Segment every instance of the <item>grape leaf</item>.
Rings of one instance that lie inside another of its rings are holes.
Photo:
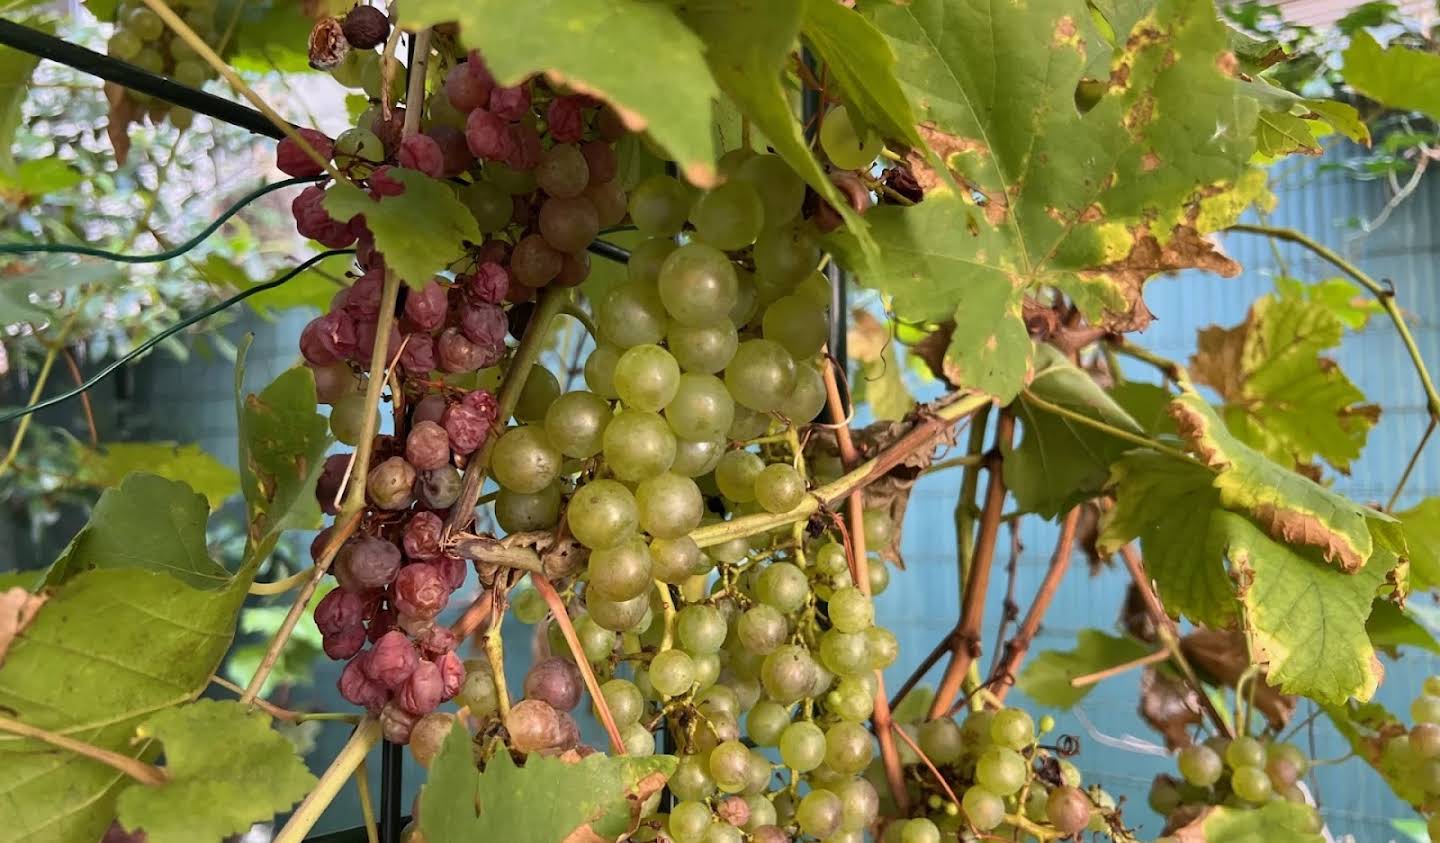
[[[1214,483],[1224,507],[1249,513],[1277,540],[1317,547],[1325,558],[1349,573],[1360,569],[1370,557],[1373,545],[1367,519],[1394,521],[1391,517],[1359,505],[1301,475],[1288,471],[1272,462],[1227,431],[1212,408],[1197,395],[1188,392],[1174,400],[1170,407],[1182,434],[1205,464],[1218,471]]]
[[[1178,436],[1178,431],[1168,411],[1169,402],[1175,397],[1166,389],[1158,385],[1134,381],[1127,381],[1110,388],[1110,398],[1141,426],[1144,433],[1152,437],[1169,436]]]
[[[83,571],[56,588],[31,625],[15,640],[0,671],[0,709],[23,722],[129,756],[154,755],[149,741],[132,743],[136,726],[165,708],[191,701],[205,688],[232,640],[236,616],[247,594],[249,576],[237,577],[228,587],[216,590],[197,590],[164,573],[132,567]],[[26,739],[0,735],[0,822],[8,835],[25,840],[99,840],[115,813],[116,792],[131,780],[111,767]]]
[[[789,96],[781,85],[781,74],[799,34],[805,0],[667,0],[684,22],[704,40],[710,72],[719,86],[745,116],[749,118],[791,168],[844,218],[851,238],[865,260],[878,258],[877,247],[864,221],[852,209],[829,178],[808,145]]]
[[[517,767],[507,751],[494,754],[483,772],[476,770],[468,730],[453,729],[430,767],[429,776],[420,793],[421,829],[429,840],[504,840],[508,843],[559,843],[584,826],[610,840],[629,829],[632,808],[662,788],[677,765],[675,756],[609,756],[597,753],[575,762],[531,754],[523,767]]]
[[[1351,574],[1319,562],[1312,550],[1276,543],[1251,521],[1233,512],[1219,515],[1227,536],[1227,551],[1257,646],[1268,663],[1267,680],[1283,692],[1308,696],[1319,701],[1338,703],[1352,696],[1366,701],[1374,694],[1383,673],[1365,628],[1376,593],[1397,561],[1391,553],[1379,548],[1367,565]]]
[[[1347,740],[1355,754],[1362,758],[1384,779],[1396,796],[1420,810],[1428,800],[1413,767],[1405,756],[1385,753],[1385,747],[1393,739],[1408,733],[1409,729],[1401,720],[1377,702],[1362,703],[1351,701],[1342,705],[1326,705],[1322,707],[1340,734]]]
[[[1214,388],[1224,402],[1221,411],[1227,427],[1235,437],[1288,469],[1322,458],[1343,472],[1361,453],[1370,428],[1378,421],[1379,407],[1362,403],[1365,397],[1333,360],[1320,353],[1340,344],[1345,325],[1323,304],[1290,295],[1262,297],[1252,304],[1245,321],[1230,329],[1213,326],[1200,330],[1190,369],[1196,381]]]
[[[1005,449],[1003,468],[1004,482],[1024,511],[1033,511],[1047,519],[1056,517],[1078,503],[1094,496],[1106,483],[1112,463],[1134,444],[1051,412],[1034,404],[1032,396],[1137,435],[1142,434],[1141,426],[1100,387],[1090,375],[1073,365],[1061,352],[1048,344],[1036,345],[1037,371],[1031,383],[1013,407],[1024,428],[1020,445]]]
[[[248,509],[247,559],[258,560],[268,556],[282,532],[288,529],[315,529],[320,525],[321,513],[312,493],[330,443],[327,419],[318,413],[313,372],[306,366],[297,366],[283,373],[258,395],[244,393],[244,361],[248,345],[237,355],[236,382],[241,478]]]
[[[1262,111],[1257,118],[1256,139],[1257,152],[1268,157],[1277,158],[1292,154],[1320,155],[1323,150],[1310,123],[1301,117],[1282,111]]]
[[[1350,45],[1343,54],[1343,72],[1346,82],[1359,92],[1391,108],[1424,112],[1433,118],[1440,119],[1440,56],[1399,46],[1382,48],[1368,32],[1359,30],[1352,35]]]
[[[156,786],[134,784],[121,792],[117,800],[118,818],[128,830],[144,829],[148,843],[189,843],[196,840],[215,840],[246,831],[253,823],[270,819],[302,799],[316,781],[285,737],[271,728],[270,716],[233,701],[204,700],[160,712],[136,730],[139,737],[159,741],[163,746],[167,782]]]
[[[48,194],[73,188],[84,180],[83,173],[60,159],[44,158],[20,162],[11,174],[0,169],[0,195],[18,206],[35,202]]]
[[[409,285],[418,289],[429,283],[434,275],[462,256],[465,242],[479,243],[482,238],[474,217],[456,196],[451,187],[418,171],[397,167],[390,170],[391,175],[406,186],[402,194],[373,199],[363,190],[349,183],[339,183],[327,190],[323,202],[324,209],[339,221],[362,215],[374,236],[376,248],[384,254],[387,266]]]
[[[1371,316],[1381,312],[1381,305],[1373,298],[1359,292],[1354,283],[1344,278],[1336,277],[1320,281],[1306,283],[1290,277],[1280,276],[1275,279],[1276,293],[1284,297],[1301,299],[1319,304],[1342,322],[1348,330],[1358,331],[1365,327]]]
[[[822,61],[842,93],[847,106],[861,124],[877,129],[883,136],[903,141],[911,147],[924,148],[925,144],[916,129],[916,119],[910,104],[895,75],[896,58],[885,38],[865,17],[840,3],[812,0],[805,3],[802,21],[802,37]]]
[[[44,324],[55,317],[54,309],[43,304],[32,303],[29,297],[86,285],[110,286],[125,281],[125,276],[112,263],[95,261],[74,262],[59,256],[47,256],[35,261],[22,264],[25,268],[9,267],[0,286],[0,325],[10,325],[22,322]]]
[[[1430,632],[1408,612],[1388,599],[1376,599],[1365,627],[1373,645],[1383,650],[1392,657],[1398,657],[1400,647],[1411,647],[1440,655],[1440,644]]]
[[[1202,467],[1156,453],[1136,450],[1125,455],[1112,469],[1109,486],[1116,498],[1115,506],[1103,517],[1097,547],[1102,555],[1110,556],[1132,539],[1139,539],[1147,573],[1154,579],[1157,591],[1168,609],[1208,626],[1223,627],[1234,621],[1237,607],[1232,584],[1222,563],[1226,537],[1216,517],[1220,511],[1219,493],[1212,485],[1213,475]]]
[[[1060,708],[1071,708],[1097,686],[1093,684],[1074,688],[1070,682],[1075,677],[1096,672],[1140,658],[1148,652],[1145,646],[1130,638],[1114,636],[1098,630],[1084,629],[1078,633],[1075,649],[1068,651],[1044,651],[1029,659],[1017,680],[1016,688],[1038,704]]]
[[[104,491],[88,521],[52,567],[46,579],[47,585],[56,585],[81,572],[93,569],[136,567],[166,572],[193,587],[209,590],[229,583],[231,574],[210,557],[206,543],[206,526],[210,510],[204,498],[183,482],[149,474],[131,472],[117,487]]]
[[[1327,839],[1312,827],[1314,808],[1277,799],[1258,808],[1233,808],[1218,806],[1207,808],[1204,814],[1193,823],[1175,831],[1173,835],[1179,843],[1273,843],[1284,840],[1288,843],[1323,843]]]
[[[216,509],[229,497],[239,491],[239,478],[237,473],[195,444],[182,445],[172,442],[127,442],[102,444],[99,449],[77,446],[78,470],[72,482],[98,488],[117,487],[126,475],[138,471],[164,478],[181,481],[205,497],[211,510]]]
[[[245,299],[246,305],[259,315],[268,316],[278,311],[296,307],[305,307],[325,311],[336,293],[345,286],[345,274],[354,260],[348,255],[335,255],[320,262],[283,284]],[[211,254],[195,268],[207,283],[242,290],[264,282],[253,280],[244,269],[218,254]]]
[[[1409,540],[1409,558],[1412,587],[1418,591],[1428,590],[1440,584],[1440,498],[1427,498],[1408,510],[1396,513],[1404,533]]]
[[[1073,96],[1088,59],[1079,28],[1090,12],[1080,0],[1057,0],[997,6],[977,0],[916,0],[906,5],[870,2],[860,8],[888,38],[899,60],[897,73],[927,131],[925,136],[962,182],[986,198],[982,206],[971,205],[939,185],[916,208],[878,207],[866,215],[883,254],[861,277],[893,297],[900,317],[919,320],[954,318],[959,326],[947,355],[965,384],[1009,400],[1026,380],[1030,350],[1019,311],[1022,295],[1039,286],[1057,286],[1075,298],[1091,317],[1121,331],[1141,328],[1150,317],[1139,297],[1141,284],[1155,272],[1197,265],[1229,274],[1239,269],[1200,236],[1200,197],[1224,195],[1240,181],[1252,149],[1256,106],[1222,69],[1227,39],[1210,3],[1199,0],[1165,0],[1143,16],[1115,55],[1108,92],[1083,115],[1077,111]],[[842,237],[831,238],[852,267],[856,259]]]
[[[690,180],[701,187],[714,185],[716,150],[710,132],[711,101],[718,93],[705,61],[703,43],[662,4],[627,0],[533,0],[518,4],[508,0],[410,0],[399,7],[402,24],[427,25],[445,21],[459,21],[464,45],[480,50],[489,68],[502,84],[516,84],[531,74],[544,72],[549,79],[611,102],[630,129],[645,131],[674,157]]]

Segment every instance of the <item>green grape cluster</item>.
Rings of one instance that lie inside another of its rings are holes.
[[[217,75],[205,60],[167,27],[159,16],[140,0],[122,0],[116,9],[115,28],[107,43],[108,55],[152,73],[165,76],[186,87],[198,88]],[[123,103],[111,105],[113,110],[128,106],[126,117],[133,121],[148,116],[153,123],[167,118],[176,128],[187,129],[195,117],[191,111],[128,89],[123,89]],[[169,5],[201,39],[214,46],[218,38],[215,20],[216,0],[176,0]]]
[[[948,716],[900,726],[909,739],[898,744],[914,809],[911,817],[895,819],[884,828],[882,843],[935,843],[965,839],[976,833],[1002,839],[1056,839],[1091,832],[1105,834],[1122,827],[1113,797],[1097,786],[1083,787],[1081,773],[1056,746],[1044,744],[1040,737],[1054,730],[1053,718],[1043,717],[1038,726],[1029,713],[1017,707],[969,712],[961,723]],[[911,741],[938,770],[960,801],[957,805],[911,747]],[[880,787],[884,771],[874,766],[869,774]]]
[[[1307,806],[1314,832],[1321,828],[1322,822],[1299,783],[1310,767],[1310,759],[1294,744],[1242,735],[1233,739],[1217,736],[1181,749],[1176,755],[1178,778],[1163,774],[1154,780],[1149,795],[1149,806],[1167,819],[1167,833],[1183,827],[1198,818],[1208,806],[1221,805],[1237,809],[1254,808],[1274,800],[1284,800]]]

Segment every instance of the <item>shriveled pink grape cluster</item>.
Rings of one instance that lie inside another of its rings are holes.
[[[358,529],[338,550],[330,568],[339,585],[316,606],[315,617],[329,657],[347,662],[339,683],[343,697],[380,715],[388,739],[405,742],[415,721],[458,693],[468,671],[455,651],[456,637],[435,620],[465,579],[466,563],[441,548],[444,525],[461,493],[463,468],[503,426],[494,394],[464,387],[466,375],[504,363],[512,319],[508,303],[526,301],[545,284],[577,285],[590,271],[586,249],[602,226],[618,224],[628,213],[611,143],[624,132],[618,120],[589,98],[558,92],[539,79],[508,88],[497,85],[479,56],[472,53],[447,71],[444,84],[429,97],[418,132],[403,135],[405,105],[375,106],[336,139],[306,128],[299,133],[311,150],[288,138],[278,145],[277,167],[293,177],[322,177],[327,169],[312,151],[378,200],[400,195],[419,177],[442,180],[472,214],[484,239],[466,245],[465,257],[422,286],[403,285],[386,345],[395,367],[400,403],[395,436],[376,436],[369,466],[351,466],[351,453],[329,456],[315,490],[323,511],[336,515],[348,481],[364,483],[367,504]],[[318,400],[331,406],[330,427],[338,441],[357,447],[374,409],[363,393],[380,320],[386,265],[363,215],[336,220],[325,207],[327,181],[305,188],[291,203],[297,231],[329,248],[356,248],[356,276],[300,334],[300,351],[315,375]],[[578,702],[578,675],[574,701],[563,707],[544,695],[525,701],[515,728],[526,733],[526,712],[536,715],[531,745],[573,748],[577,733],[567,711]],[[330,539],[329,529],[318,536],[311,552],[318,559]]]

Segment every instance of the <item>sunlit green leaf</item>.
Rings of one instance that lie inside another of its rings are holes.
[[[97,448],[77,446],[78,473],[72,478],[75,483],[103,489],[118,486],[125,477],[133,472],[141,472],[182,482],[205,497],[213,511],[240,488],[238,474],[195,444],[182,445],[172,442],[118,442],[104,443]]]
[[[430,282],[433,276],[462,255],[465,242],[479,243],[482,239],[474,218],[447,184],[416,171],[397,167],[390,170],[391,176],[406,186],[400,195],[372,199],[364,190],[348,183],[334,185],[327,191],[323,202],[325,210],[338,220],[347,220],[362,214],[379,250],[384,253],[387,267],[412,287],[419,288]]]
[[[1343,71],[1346,82],[1361,93],[1391,108],[1424,112],[1433,118],[1440,119],[1440,55],[1400,46],[1381,47],[1368,32],[1361,30],[1353,33],[1349,48],[1345,50]]]
[[[1079,631],[1075,649],[1068,651],[1046,651],[1033,655],[1026,663],[1016,683],[1017,689],[1040,705],[1067,708],[1072,707],[1087,695],[1098,683],[1075,688],[1070,681],[1079,676],[1098,672],[1143,657],[1148,651],[1146,647],[1133,639],[1114,636],[1092,628]]]

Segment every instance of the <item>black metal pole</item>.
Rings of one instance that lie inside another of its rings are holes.
[[[828,351],[843,372],[848,369],[847,320],[848,312],[846,275],[832,260],[823,272],[830,281],[831,293]],[[824,106],[819,91],[806,89],[802,99],[803,125],[812,126],[812,119]],[[817,62],[808,49],[802,52],[802,59],[811,70],[817,69]],[[850,404],[850,395],[843,385],[841,400],[848,415]],[[810,127],[806,132],[812,141],[816,130]],[[838,423],[843,420],[830,418],[830,422]]]
[[[168,78],[4,18],[0,18],[0,44],[45,59],[54,61],[136,91],[264,136],[279,139],[283,137],[282,131],[262,113],[249,107],[178,83]]]
[[[382,843],[399,843],[403,820],[401,803],[402,799],[403,751],[402,746],[386,740],[382,742],[381,783],[380,787],[381,795],[379,834]]]

